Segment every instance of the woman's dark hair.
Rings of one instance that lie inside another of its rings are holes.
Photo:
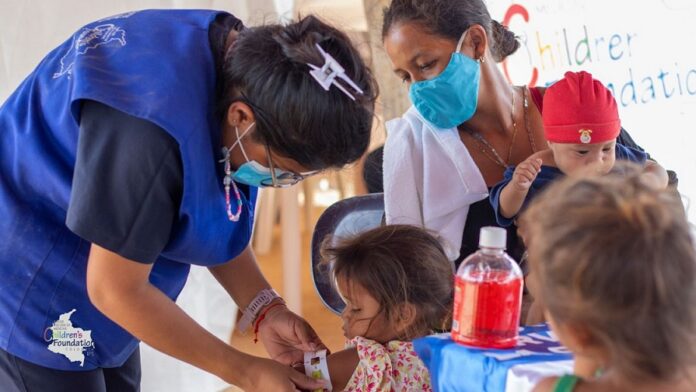
[[[517,50],[520,45],[515,35],[504,26],[492,19],[483,0],[392,0],[389,7],[385,8],[382,33],[383,38],[387,36],[393,26],[406,22],[418,23],[430,32],[437,35],[457,41],[470,26],[478,24],[486,30],[489,38],[491,53],[496,62],[502,61]]]
[[[528,242],[531,277],[538,282],[540,301],[558,324],[576,327],[586,331],[592,342],[608,352],[608,365],[625,379],[671,381],[696,363],[696,255],[693,238],[680,197],[672,190],[657,190],[643,179],[642,168],[622,165],[623,173],[597,178],[568,178],[553,185],[534,201],[521,218]]]
[[[240,101],[250,105],[258,123],[254,135],[257,141],[265,142],[276,153],[294,160],[310,170],[339,168],[358,159],[365,153],[370,140],[375,100],[378,93],[375,79],[348,38],[344,33],[312,16],[307,16],[296,22],[286,25],[269,25],[248,28],[241,31],[236,41],[228,51],[224,67],[224,82],[226,94],[224,105],[225,111],[233,101]],[[345,69],[346,74],[363,92],[362,96],[345,84],[342,85],[357,99],[352,100],[335,86],[331,86],[329,91],[324,90],[310,74],[309,64],[324,66],[324,59],[317,48],[317,43]]]
[[[453,267],[438,241],[424,230],[408,225],[389,225],[379,227],[362,233],[352,238],[341,240],[335,245],[330,237],[323,242],[322,253],[323,264],[332,264],[334,277],[343,279],[351,283],[357,283],[364,287],[380,305],[380,310],[388,321],[393,320],[397,315],[399,305],[407,303],[416,307],[417,315],[413,324],[407,329],[405,338],[410,339],[427,334],[434,330],[445,330],[450,328],[453,301]]]

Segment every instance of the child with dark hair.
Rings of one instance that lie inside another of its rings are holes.
[[[696,259],[695,244],[679,196],[674,192],[657,188],[641,174],[640,168],[634,165],[622,164],[623,174],[591,178],[569,178],[555,184],[531,204],[520,220],[526,229],[532,278],[538,288],[538,300],[544,304],[547,319],[558,337],[575,355],[576,362],[575,375],[545,379],[537,385],[535,391],[671,391],[696,391]]]
[[[426,367],[415,354],[411,340],[431,333],[435,330],[449,329],[453,296],[453,268],[438,241],[422,229],[405,225],[395,225],[376,228],[334,245],[328,239],[323,248],[324,263],[331,266],[337,287],[347,305],[342,314],[344,334],[352,347],[328,356],[328,368],[334,390],[357,391],[431,391],[430,378]]]
[[[504,179],[491,189],[490,200],[496,215],[497,223],[502,226],[510,226],[517,215],[530,200],[550,183],[565,175],[574,176],[593,176],[606,174],[613,169],[615,162],[620,160],[634,162],[643,165],[645,174],[659,186],[666,187],[668,183],[668,175],[664,168],[648,158],[646,153],[617,143],[621,128],[617,104],[610,91],[588,72],[567,72],[564,77],[547,89],[543,99],[543,109],[542,117],[545,134],[549,148],[533,154],[518,165],[508,167],[504,174]]]

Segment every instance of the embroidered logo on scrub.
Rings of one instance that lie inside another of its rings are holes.
[[[119,45],[122,47],[126,45],[126,31],[113,24],[102,24],[92,28],[83,28],[78,34],[74,35],[70,48],[61,59],[61,69],[53,75],[54,80],[66,74],[70,77],[77,56],[82,55],[101,46],[109,44]]]
[[[91,336],[92,331],[79,328],[74,326],[70,318],[77,311],[74,309],[69,312],[60,315],[58,320],[53,323],[51,327],[46,328],[44,332],[44,340],[50,343],[47,348],[54,353],[63,355],[71,362],[79,362],[82,368],[84,365],[85,357],[93,354],[95,346]]]

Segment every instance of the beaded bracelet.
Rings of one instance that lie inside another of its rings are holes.
[[[241,333],[245,333],[249,327],[253,326],[254,322],[257,318],[259,313],[264,307],[269,305],[275,300],[282,299],[274,289],[264,289],[259,291],[255,297],[243,311],[243,315],[237,326]]]
[[[264,309],[263,311],[256,321],[254,328],[254,343],[256,344],[258,341],[258,335],[259,327],[261,323],[265,318],[268,312],[273,308],[280,305],[285,305],[285,303],[283,302],[279,302],[274,304],[273,304]]]

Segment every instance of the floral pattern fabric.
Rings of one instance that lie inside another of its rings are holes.
[[[360,361],[356,369],[353,373],[344,391],[349,392],[382,392],[423,391],[428,392],[432,391],[429,373],[423,362],[417,356],[411,342],[395,341],[389,342],[385,345],[363,337],[356,337],[349,342],[347,346],[356,347]]]

